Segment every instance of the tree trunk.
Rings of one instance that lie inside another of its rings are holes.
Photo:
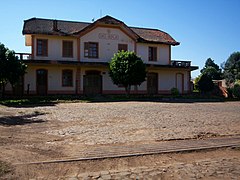
[[[1,88],[2,88],[1,97],[2,98],[4,98],[5,94],[5,89],[6,83],[2,83]]]
[[[11,84],[12,90],[12,96],[15,96],[15,85]]]
[[[126,96],[129,97],[131,88],[131,85],[127,85],[129,86],[125,86]]]

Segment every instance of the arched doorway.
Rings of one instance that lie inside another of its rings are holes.
[[[39,69],[37,70],[36,71],[36,77],[37,75],[36,81],[36,85],[37,95],[47,95],[48,87],[48,71],[44,69]]]
[[[184,75],[181,73],[177,73],[176,76],[176,87],[179,91],[180,94],[183,94],[184,90]]]
[[[101,94],[102,92],[102,76],[100,71],[90,70],[92,71],[86,71],[86,73],[83,77],[83,93],[87,95],[94,95]]]

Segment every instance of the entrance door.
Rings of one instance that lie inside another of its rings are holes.
[[[85,76],[84,74],[83,81],[83,88],[84,94],[89,95],[94,95],[101,94],[102,92],[102,76],[101,76],[99,71],[90,71],[85,73],[87,74]]]
[[[180,94],[184,93],[183,92],[183,87],[184,83],[183,82],[183,74],[179,73],[177,74],[176,75],[176,86],[179,91]]]
[[[47,95],[48,85],[47,87],[48,81],[47,82],[48,75],[48,71],[44,69],[40,69],[36,71],[37,77],[36,83],[37,93],[39,95]]]
[[[158,94],[158,74],[156,73],[148,73],[147,76],[147,90],[148,94],[152,95],[157,94]]]

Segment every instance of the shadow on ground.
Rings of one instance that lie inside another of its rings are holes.
[[[116,95],[112,96],[105,96],[101,95],[103,96],[89,96],[88,98],[88,102],[91,103],[118,102],[147,102],[172,103],[197,103],[201,102],[203,103],[216,102],[216,103],[220,102],[224,102],[227,100],[223,98],[203,98],[189,97],[181,96],[177,97],[165,96],[157,96],[159,95],[153,96],[146,96],[142,95],[142,96],[137,95],[139,96],[132,95],[128,97],[126,96],[120,96]]]
[[[46,121],[43,120],[38,118],[38,116],[46,114],[44,113],[34,112],[36,113],[28,114],[21,115],[15,116],[6,116],[0,117],[0,125],[4,126],[8,126],[23,125],[37,123],[42,123]]]

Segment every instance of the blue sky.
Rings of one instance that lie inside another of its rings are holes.
[[[218,65],[227,60],[230,54],[236,51],[240,51],[240,15],[239,10],[240,4],[240,0],[149,0],[77,0],[73,1],[69,0],[43,0],[39,1],[27,0],[9,0],[0,2],[0,11],[1,15],[0,22],[1,26],[0,31],[0,42],[4,44],[9,48],[19,52],[30,52],[29,48],[25,46],[24,38],[22,34],[23,21],[33,17],[69,20],[91,22],[92,18],[98,19],[101,16],[110,15],[124,22],[130,26],[157,28],[167,32],[181,44],[172,48],[172,59],[188,60],[192,60],[192,65],[196,65],[202,68],[207,58],[212,58]],[[191,76],[196,77],[199,73],[199,71],[193,71]]]

